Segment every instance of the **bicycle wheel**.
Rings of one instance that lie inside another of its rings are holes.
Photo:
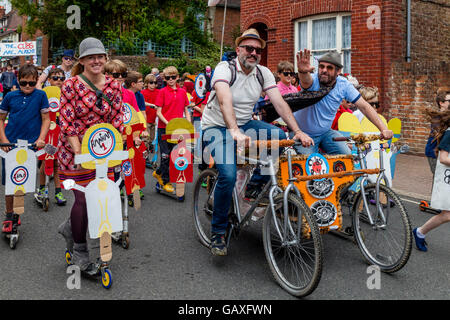
[[[392,189],[380,184],[379,195],[381,206],[382,215],[377,211],[376,200],[376,184],[368,184],[364,189],[368,204],[368,209],[373,220],[373,225],[371,225],[368,215],[369,214],[364,207],[363,196],[361,190],[357,195],[352,211],[353,217],[353,224],[354,234],[358,245],[365,259],[371,264],[379,266],[381,271],[388,273],[396,272],[402,268],[407,262],[411,253],[412,243],[411,227],[408,215],[402,202]],[[383,217],[385,217],[385,223]]]
[[[200,174],[195,183],[193,194],[193,216],[194,224],[199,240],[204,246],[209,247],[210,245],[210,238],[211,222],[213,210],[213,195],[217,179],[217,171],[213,169],[206,169]]]
[[[283,194],[281,193],[274,198],[275,216],[269,206],[266,213],[263,225],[263,239],[265,254],[270,268],[273,275],[280,286],[289,293],[298,297],[303,297],[312,293],[315,289],[320,281],[322,270],[322,241],[318,226],[309,208],[304,201],[294,194],[289,194],[288,199],[288,207],[289,217],[285,223],[283,205]]]

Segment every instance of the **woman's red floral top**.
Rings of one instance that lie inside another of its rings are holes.
[[[85,133],[91,126],[101,123],[111,123],[121,134],[123,130],[122,90],[119,82],[107,76],[102,92],[111,100],[112,106],[104,98],[100,107],[96,106],[97,97],[95,91],[88,86],[77,76],[66,79],[61,88],[60,107],[60,123],[61,131],[58,146],[58,156],[59,166],[61,171],[71,171],[75,170],[74,163],[74,153],[66,137],[77,136],[81,142]]]

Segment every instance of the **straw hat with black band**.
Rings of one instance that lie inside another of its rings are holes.
[[[261,39],[259,34],[257,30],[253,28],[251,28],[243,32],[243,34],[235,40],[236,47],[238,47],[240,43],[241,42],[246,39],[252,39],[260,41],[261,45],[261,48],[265,49],[266,43],[263,39]]]

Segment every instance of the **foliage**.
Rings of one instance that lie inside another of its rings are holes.
[[[32,36],[38,29],[49,36],[54,47],[59,47],[62,43],[67,47],[76,47],[81,40],[89,36],[110,40],[120,39],[124,41],[126,46],[131,46],[130,38],[137,38],[145,40],[151,40],[158,43],[167,44],[182,39],[185,35],[195,43],[205,43],[206,36],[199,27],[198,17],[206,12],[206,2],[202,0],[113,0],[57,0],[45,1],[11,0],[12,6],[18,9],[20,15],[28,16],[29,18],[26,24],[25,31]],[[76,5],[80,7],[81,15],[81,29],[68,30],[66,23],[70,15],[66,11],[70,5]]]

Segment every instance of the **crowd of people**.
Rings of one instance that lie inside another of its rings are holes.
[[[215,255],[227,255],[225,236],[233,190],[236,180],[236,161],[233,155],[237,144],[248,145],[251,141],[248,131],[256,132],[258,139],[281,139],[289,137],[302,143],[295,147],[297,153],[306,154],[321,151],[328,154],[351,154],[346,142],[337,142],[332,139],[341,135],[337,130],[337,120],[343,112],[352,112],[359,118],[366,116],[379,130],[383,138],[390,139],[394,135],[376,114],[379,109],[378,89],[361,86],[354,77],[342,73],[343,67],[339,53],[331,52],[319,57],[317,71],[311,64],[311,53],[306,49],[297,54],[297,73],[290,61],[280,61],[275,73],[258,63],[266,44],[255,29],[248,29],[236,40],[236,58],[231,61],[222,61],[213,70],[209,67],[205,68],[208,85],[206,97],[200,97],[189,74],[180,75],[176,67],[170,65],[161,72],[155,67],[148,76],[129,69],[123,61],[110,59],[101,41],[94,38],[84,39],[79,46],[79,57],[75,58],[74,50],[65,50],[60,65],[46,67],[39,76],[36,66],[27,63],[19,69],[17,79],[9,66],[0,78],[3,88],[3,99],[0,109],[0,143],[15,143],[19,138],[36,143],[36,148],[43,148],[49,127],[49,105],[46,95],[41,89],[46,86],[55,86],[61,89],[59,125],[61,129],[55,166],[55,201],[62,206],[67,202],[60,188],[63,180],[72,179],[81,186],[87,186],[95,177],[95,170],[85,169],[73,162],[76,155],[81,153],[81,141],[87,130],[95,124],[108,123],[124,134],[123,104],[127,103],[144,116],[147,128],[133,138],[136,145],[146,142],[149,154],[155,151],[152,142],[157,134],[160,159],[158,168],[153,171],[153,176],[167,192],[175,191],[169,180],[169,157],[173,145],[162,139],[169,120],[184,117],[193,123],[196,131],[202,133],[195,147],[195,158],[201,158],[205,147],[211,155],[219,174],[215,192],[211,225],[211,252]],[[69,217],[57,230],[65,237],[67,249],[73,252],[73,263],[79,266],[84,273],[91,274],[96,272],[95,264],[90,261],[86,238],[88,222],[85,194],[73,189],[74,200]],[[441,111],[432,113],[433,129],[427,150],[433,170],[449,170],[450,138],[448,108],[450,97],[448,92],[437,99]],[[424,235],[437,226],[450,220],[450,203],[440,193],[448,194],[450,183],[433,191],[433,199],[442,213],[414,231],[417,248],[426,250]],[[304,90],[316,91],[323,87],[333,88],[318,103],[293,113],[282,96]],[[258,101],[269,99],[275,108],[288,132],[258,119]],[[2,231],[8,234],[14,224],[20,224],[20,219],[13,209],[11,196],[6,196],[6,211]],[[261,187],[266,178],[256,173],[249,185],[255,188]],[[41,165],[38,192],[44,193],[45,173]],[[107,175],[111,180],[118,179],[111,167]],[[153,166],[148,157],[147,167]],[[5,129],[5,120],[8,115],[8,123]],[[230,70],[233,63],[235,74]]]

